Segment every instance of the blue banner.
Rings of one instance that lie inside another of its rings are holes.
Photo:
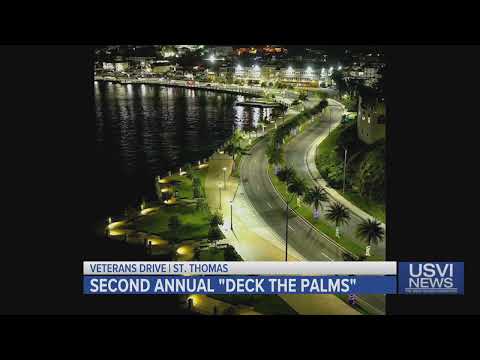
[[[396,276],[361,275],[357,276],[235,276],[230,276],[84,276],[84,282],[83,286],[84,294],[392,294],[396,293]]]
[[[464,262],[400,262],[398,272],[399,287],[398,294],[451,294],[455,295],[460,294],[464,294]]]

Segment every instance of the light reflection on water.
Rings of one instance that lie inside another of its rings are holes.
[[[126,85],[98,82],[94,85],[96,114],[96,144],[99,155],[98,159],[106,177],[110,180],[122,184],[122,196],[127,203],[145,195],[152,196],[154,191],[153,180],[155,176],[165,174],[170,170],[176,170],[188,162],[192,163],[209,156],[230,137],[235,128],[253,130],[264,117],[271,115],[272,109],[248,108],[234,105],[235,101],[245,101],[244,96],[207,91],[165,87],[150,85]]]

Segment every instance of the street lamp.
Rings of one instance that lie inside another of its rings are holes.
[[[226,189],[226,172],[227,168],[225,167],[223,167],[224,181],[224,189]]]
[[[222,184],[220,183],[218,184],[219,192],[219,207],[220,211],[222,209],[221,204],[221,196]]]
[[[231,225],[230,228],[232,232],[233,230],[233,200],[231,200],[230,203],[231,220],[230,225]]]
[[[344,166],[343,183],[343,193],[345,193],[346,176],[346,169],[347,153],[347,148],[344,148]]]
[[[286,208],[286,233],[285,240],[286,238],[285,245],[285,260],[287,263],[288,259],[288,203],[287,201]]]

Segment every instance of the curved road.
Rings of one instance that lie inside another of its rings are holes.
[[[267,145],[265,138],[253,147],[249,155],[244,157],[241,162],[241,179],[245,193],[255,209],[262,217],[267,225],[273,229],[284,242],[286,237],[286,205],[274,188],[267,173],[268,161],[265,153]],[[343,261],[343,251],[322,234],[314,229],[290,210],[288,216],[288,245],[294,249],[306,259],[312,261]],[[377,313],[385,313],[385,297],[381,295],[370,295],[368,296],[361,296],[360,301]]]
[[[339,106],[329,106],[329,112],[318,121],[306,130],[293,138],[285,147],[285,156],[287,164],[291,165],[296,170],[299,175],[305,179],[308,186],[318,185],[317,181],[312,176],[308,168],[306,161],[307,153],[311,145],[318,138],[328,136],[330,129],[334,129],[341,119],[344,110]],[[365,243],[358,239],[355,234],[357,226],[363,219],[355,213],[350,210],[351,218],[348,224],[341,227],[341,231],[347,235],[361,246],[365,247]],[[372,254],[380,256],[385,260],[385,239],[377,246],[372,248]],[[324,212],[320,208],[321,218],[324,218]],[[324,202],[324,210],[328,207]]]

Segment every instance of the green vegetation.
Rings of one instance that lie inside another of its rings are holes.
[[[346,190],[344,196],[358,207],[385,223],[385,144],[383,140],[371,145],[365,144],[358,139],[356,132],[356,122],[337,127],[318,147],[316,155],[316,165],[322,177],[335,189],[343,189],[344,148],[347,148]]]
[[[326,218],[330,221],[334,223],[336,228],[336,236],[338,237],[340,233],[340,226],[348,223],[351,217],[349,210],[343,205],[335,201],[334,203],[330,205],[326,213]]]
[[[307,204],[312,205],[314,210],[313,217],[317,219],[319,218],[319,207],[323,208],[323,203],[328,201],[328,197],[326,191],[322,188],[318,186],[314,186],[314,187],[308,189],[305,196],[305,199],[304,199]]]
[[[238,254],[233,246],[228,245],[221,248],[211,247],[205,250],[199,252],[198,257],[198,261],[244,261]]]
[[[199,255],[199,261],[225,261],[225,256],[224,252],[226,252],[222,249],[212,248],[207,248],[209,249],[200,252]]]
[[[381,227],[381,224],[375,220],[368,219],[360,223],[357,230],[357,236],[364,240],[368,245],[378,245],[379,242],[383,241],[384,235],[384,231]]]
[[[207,296],[234,305],[241,305],[252,306],[254,310],[262,314],[269,315],[296,315],[297,313],[280,297],[276,295],[227,295],[216,294]]]
[[[345,235],[338,234],[334,226],[318,216],[318,212],[321,202],[325,200],[321,190],[307,189],[303,180],[298,177],[294,169],[288,166],[278,169],[278,167],[283,161],[283,157],[276,154],[281,151],[282,145],[286,142],[300,130],[302,129],[304,123],[317,113],[322,111],[328,104],[324,94],[320,94],[321,102],[316,106],[297,115],[292,116],[280,126],[277,129],[271,137],[267,150],[267,156],[269,160],[269,174],[274,186],[284,199],[290,203],[294,195],[297,199],[297,204],[289,204],[293,209],[308,221],[321,232],[328,236],[360,259],[363,259],[364,247]],[[368,260],[381,260],[376,256],[371,256]],[[305,203],[301,202],[300,199],[305,194]],[[334,140],[330,139],[332,144],[336,144]]]
[[[171,239],[180,242],[185,240],[198,239],[207,239],[209,227],[209,214],[205,212],[196,211],[195,207],[179,205],[164,206],[160,208],[159,211],[146,215],[140,217],[134,220],[128,227],[140,231],[157,235],[165,239]],[[169,226],[170,219],[175,216],[177,217],[181,225],[175,230]]]
[[[142,216],[136,217],[130,221],[127,227],[134,230],[157,235],[165,239],[180,242],[187,240],[191,240],[204,239],[208,237],[210,225],[210,213],[204,199],[204,188],[207,169],[205,168],[196,170],[191,167],[187,167],[189,170],[188,176],[174,175],[167,178],[171,193],[177,193],[176,204],[166,205],[159,201],[148,204],[144,204],[144,208],[151,207],[157,207],[157,210]],[[197,195],[201,195],[200,199]]]
[[[321,219],[315,219],[311,207],[301,202],[298,206],[292,206],[293,209],[308,221],[320,231],[324,233],[339,244],[357,256],[361,256],[365,251],[364,247],[355,242],[347,236],[342,235],[336,239],[335,234],[335,229],[333,226]],[[278,177],[274,175],[271,165],[268,170],[271,179],[274,186],[284,199],[290,199],[291,195],[287,189],[287,184],[281,181]],[[375,260],[375,256],[371,256],[368,260]]]
[[[219,226],[224,224],[223,217],[221,213],[219,212],[215,212],[217,213],[212,214],[209,220],[208,240],[214,244],[216,247],[217,241],[224,238],[224,236],[222,232],[219,227]]]
[[[177,240],[178,238],[178,234],[180,227],[181,229],[182,224],[179,219],[179,216],[175,214],[176,215],[172,215],[169,219],[168,226],[168,228],[173,240]]]

